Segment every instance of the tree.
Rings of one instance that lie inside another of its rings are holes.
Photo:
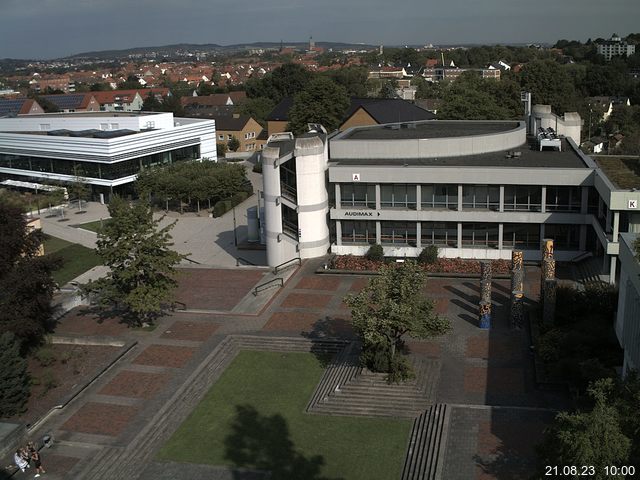
[[[536,104],[547,104],[552,106],[553,111],[560,113],[577,110],[577,92],[568,71],[561,65],[551,60],[534,60],[526,65],[521,74],[520,79],[521,88],[532,93],[533,101]]]
[[[370,365],[377,362],[380,356],[386,357],[386,362],[381,362],[387,367],[390,380],[395,380],[399,377],[405,377],[406,363],[396,357],[403,346],[402,338],[406,335],[410,337],[424,339],[443,334],[451,329],[449,320],[434,313],[434,303],[424,297],[423,289],[426,278],[426,272],[413,261],[406,261],[398,266],[390,265],[382,268],[379,276],[370,280],[368,285],[358,295],[347,295],[344,302],[350,307],[355,331],[363,340],[363,355],[360,360]]]
[[[259,97],[255,98],[251,98],[237,107],[236,112],[242,115],[246,115],[251,117],[259,123],[264,128],[266,128],[266,118],[275,106],[275,103],[267,97]]]
[[[613,379],[606,379],[595,382],[589,390],[589,394],[595,403],[592,411],[572,413],[562,412],[558,414],[552,426],[546,430],[543,441],[538,448],[541,465],[582,465],[595,467],[594,474],[590,478],[599,479],[616,478],[605,474],[604,467],[614,465],[625,465],[628,459],[632,442],[623,434],[618,413],[610,401],[613,390]]]
[[[285,97],[289,96],[293,96],[304,89],[305,87],[314,76],[311,72],[307,70],[301,65],[290,63],[285,63],[260,79],[256,78],[249,79],[246,83],[246,90],[248,97],[252,98],[263,97],[267,97],[277,104]]]
[[[56,285],[51,276],[52,272],[61,265],[61,259],[50,256],[44,257],[38,256],[43,238],[42,234],[39,230],[28,231],[26,221],[19,207],[0,202],[0,333],[13,332],[25,348],[38,343],[47,329],[52,312],[51,301]]]
[[[378,96],[380,98],[385,98],[389,99],[398,98],[397,90],[398,86],[398,82],[394,79],[389,79],[391,80],[384,81],[381,86]]]
[[[352,97],[366,97],[367,93],[367,88],[368,68],[361,66],[352,66],[329,71],[327,75],[338,84],[343,86],[347,91],[348,95]]]
[[[289,114],[289,127],[295,134],[306,133],[308,123],[320,123],[329,131],[333,131],[339,127],[349,106],[350,101],[345,88],[324,77],[318,77],[310,82],[304,90],[294,97],[294,102]]]
[[[69,185],[69,190],[71,194],[78,202],[78,207],[81,212],[82,210],[82,202],[88,199],[91,193],[91,188],[87,185],[87,181],[84,177],[84,172],[82,168],[75,164],[74,169],[74,178],[73,182]]]
[[[29,396],[29,385],[26,360],[20,356],[20,342],[12,332],[5,332],[0,337],[0,418],[9,417],[21,412]]]
[[[177,286],[175,266],[186,257],[171,250],[172,246],[170,232],[176,222],[160,228],[160,220],[154,220],[149,206],[143,202],[131,206],[124,200],[115,196],[108,207],[111,218],[98,233],[97,252],[110,270],[106,276],[81,286],[82,295],[95,297],[102,306],[123,307],[132,322],[137,325],[151,323],[163,310],[163,304],[171,299],[173,290]]]
[[[148,111],[155,112],[162,111],[162,102],[158,100],[156,96],[150,91],[144,99],[142,107],[142,111]]]
[[[228,149],[234,152],[236,152],[240,147],[240,143],[238,139],[234,136],[232,136],[232,138],[228,141],[227,145]]]

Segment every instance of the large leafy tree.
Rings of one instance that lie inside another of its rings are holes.
[[[451,327],[448,319],[438,316],[434,311],[434,302],[425,298],[423,290],[427,275],[422,268],[413,261],[406,261],[398,266],[392,265],[383,267],[379,276],[372,278],[367,286],[357,295],[348,295],[344,302],[350,307],[353,320],[353,327],[363,342],[363,356],[366,364],[371,358],[371,352],[386,354],[390,377],[394,376],[394,369],[402,365],[396,358],[402,347],[402,339],[405,335],[414,338],[424,339],[443,334],[449,331]]]
[[[314,74],[301,65],[290,63],[285,63],[260,79],[256,78],[252,78],[245,83],[247,95],[251,98],[265,97],[270,99],[275,103],[280,102],[284,97],[293,96],[304,89],[307,84],[314,76]]]
[[[106,276],[82,286],[83,294],[95,297],[102,306],[113,306],[124,309],[131,323],[138,325],[152,322],[163,310],[163,305],[171,299],[173,291],[177,285],[175,267],[186,256],[169,249],[172,246],[170,232],[175,223],[159,228],[160,220],[154,220],[149,205],[142,203],[131,205],[121,198],[115,197],[109,205],[110,221],[103,226],[98,235],[97,252],[110,270]]]
[[[589,478],[599,479],[618,478],[606,476],[604,467],[615,465],[625,465],[628,460],[631,448],[631,440],[622,432],[619,413],[613,405],[612,396],[614,383],[612,379],[606,379],[595,382],[589,390],[589,394],[595,403],[592,411],[572,413],[562,412],[558,414],[552,426],[545,431],[545,436],[539,448],[541,465],[586,465],[595,467],[595,475]]]
[[[520,84],[523,89],[532,93],[533,101],[536,104],[547,104],[552,106],[552,110],[560,114],[570,111],[576,111],[578,107],[578,97],[576,89],[567,68],[551,60],[535,60],[527,63],[520,76]]]
[[[329,131],[333,131],[339,127],[349,106],[349,97],[345,88],[324,77],[318,77],[311,81],[306,88],[294,97],[294,103],[289,113],[289,127],[294,133],[299,134],[306,132],[308,123],[320,123]]]
[[[0,202],[0,333],[13,332],[25,347],[40,341],[47,328],[52,312],[51,300],[56,286],[51,276],[52,271],[60,266],[60,260],[56,258],[39,256],[43,236],[39,230],[29,231],[25,219],[19,206]]]
[[[12,332],[5,332],[0,337],[0,418],[15,415],[21,411],[29,395],[29,387],[26,360],[20,356],[20,342]]]

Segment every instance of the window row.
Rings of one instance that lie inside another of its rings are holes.
[[[490,248],[497,249],[499,244],[499,225],[494,223],[462,223],[461,248]],[[532,249],[540,249],[540,224],[522,224],[504,223],[502,238],[503,248]],[[458,224],[454,222],[421,222],[421,231],[420,238],[422,246],[433,245],[444,247],[458,247]],[[417,246],[417,224],[413,222],[402,222],[380,221],[380,244],[385,245],[396,245]],[[368,221],[341,221],[341,239],[343,244],[376,244],[376,222]],[[555,239],[555,249],[577,250],[579,246],[579,225],[555,225],[547,224],[545,228],[545,237]]]
[[[0,154],[0,167],[38,172],[78,176],[90,178],[111,180],[137,174],[141,169],[145,168],[188,160],[194,160],[200,157],[200,146],[191,146],[114,163],[100,163],[27,156],[22,156],[6,154]]]
[[[504,189],[504,211],[528,211],[537,212],[542,211],[542,186],[524,186],[506,185]],[[459,205],[458,186],[451,184],[426,184],[421,186],[420,201],[421,209],[442,209],[457,210]],[[463,209],[500,210],[500,186],[464,185],[461,204]],[[417,209],[417,189],[415,184],[380,184],[380,208]],[[546,211],[579,212],[581,208],[582,191],[580,187],[546,187]],[[340,202],[342,208],[355,207],[376,208],[376,184],[340,184]],[[589,204],[591,208],[591,198],[595,195],[589,194]]]

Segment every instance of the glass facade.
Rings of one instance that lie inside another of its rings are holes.
[[[458,185],[442,184],[421,185],[421,209],[444,209],[457,210],[458,206]]]
[[[559,212],[580,212],[581,206],[581,198],[582,194],[581,187],[577,186],[573,187],[561,186],[552,186],[547,187],[546,198],[546,211],[550,212],[554,211]]]
[[[25,170],[47,173],[67,175],[80,175],[87,178],[113,180],[137,174],[143,168],[189,160],[194,160],[200,157],[200,146],[196,145],[118,162],[110,163],[90,162],[49,158],[44,157],[22,156],[0,153],[0,167],[5,168]]]
[[[376,223],[369,221],[342,221],[341,225],[342,231],[342,242],[345,244],[376,244]]]
[[[539,249],[541,244],[540,241],[540,224],[527,224],[505,223],[503,226],[503,248],[528,249]]]
[[[285,197],[295,202],[297,201],[297,189],[296,166],[295,159],[281,165],[279,170],[280,174],[281,193],[283,197]]]
[[[381,194],[381,200],[380,202],[381,208],[393,208],[416,209],[416,195],[417,189],[415,184],[383,184],[380,186]]]
[[[417,231],[416,222],[403,222],[381,221],[381,245],[403,245],[416,246],[416,235]]]
[[[542,205],[542,186],[524,186],[508,185],[504,187],[504,211],[530,211],[537,212],[541,211]]]
[[[347,207],[365,207],[375,209],[376,205],[375,184],[341,184],[340,188],[341,204],[343,208]]]
[[[435,245],[445,247],[457,247],[457,223],[453,222],[421,222],[421,242],[422,246],[431,245]]]
[[[463,209],[499,210],[500,198],[500,190],[499,186],[475,185],[463,185]]]
[[[563,225],[545,224],[545,238],[550,238],[554,239],[554,249],[559,250],[578,250],[579,246],[579,237],[580,225]]]
[[[498,224],[486,223],[462,223],[462,248],[476,248],[474,247],[498,249]]]
[[[299,235],[298,226],[298,216],[296,211],[283,204],[282,207],[282,215],[283,233],[291,237],[296,240],[298,240],[298,233]]]

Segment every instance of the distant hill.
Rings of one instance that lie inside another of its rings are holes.
[[[180,52],[211,52],[230,53],[249,49],[272,48],[280,48],[281,42],[255,42],[230,45],[225,46],[216,44],[176,44],[161,46],[139,47],[125,49],[84,52],[61,58],[64,59],[78,59],[82,58],[101,59],[109,59],[127,57],[131,55],[146,55],[154,53],[163,56],[173,56]],[[344,49],[348,48],[359,49],[368,49],[377,48],[376,45],[355,44],[336,42],[316,42],[316,46],[328,49]],[[282,46],[303,49],[309,44],[306,42],[283,42]]]

